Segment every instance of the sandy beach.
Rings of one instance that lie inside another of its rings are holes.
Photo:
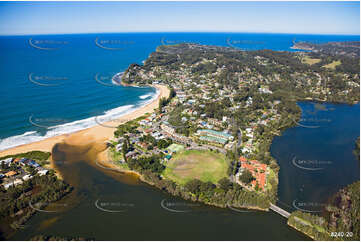
[[[53,147],[55,144],[64,142],[70,145],[79,146],[96,143],[101,144],[105,144],[106,141],[114,138],[115,127],[130,120],[135,119],[147,113],[152,113],[154,109],[158,108],[159,100],[163,97],[168,98],[170,92],[167,86],[160,85],[152,85],[160,91],[158,97],[148,104],[135,110],[134,111],[119,118],[115,120],[107,122],[82,130],[73,133],[61,135],[45,139],[41,141],[31,143],[22,145],[5,150],[0,151],[0,157],[8,155],[38,150],[47,152],[51,152]]]

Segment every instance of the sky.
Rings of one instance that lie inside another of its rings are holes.
[[[0,35],[29,35],[42,34],[128,32],[240,32],[283,33],[334,34],[343,34],[360,35],[360,2],[354,2],[0,2]]]

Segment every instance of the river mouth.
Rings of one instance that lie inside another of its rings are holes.
[[[131,174],[105,169],[96,165],[95,160],[107,148],[103,143],[92,142],[85,145],[77,145],[66,143],[60,143],[54,146],[53,151],[54,166],[61,174],[64,180],[75,188],[73,192],[60,201],[66,208],[53,213],[38,212],[29,220],[26,227],[15,235],[11,240],[28,240],[37,235],[41,234],[65,237],[79,237],[96,240],[233,240],[308,240],[307,237],[287,226],[287,220],[273,212],[247,211],[234,211],[230,209],[222,209],[191,202],[170,195],[140,181],[138,177]],[[267,225],[260,227],[259,223]]]
[[[85,163],[95,168],[101,172],[107,175],[120,182],[130,185],[138,185],[141,183],[138,178],[134,173],[129,173],[129,174],[118,171],[114,169],[107,169],[107,167],[98,164],[99,159],[106,159],[104,155],[107,151],[107,147],[105,143],[99,142],[91,142],[87,144],[83,145],[79,145],[69,144],[65,142],[63,143],[59,143],[54,146],[52,152],[53,163],[57,171],[59,171],[64,180],[73,186],[77,189],[86,185],[87,180],[86,176],[78,175],[84,173],[80,170],[73,170],[77,168],[74,164],[80,162]]]

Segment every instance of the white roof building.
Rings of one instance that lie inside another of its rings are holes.
[[[40,176],[45,175],[48,173],[48,170],[44,169],[43,170],[39,170],[38,173]]]

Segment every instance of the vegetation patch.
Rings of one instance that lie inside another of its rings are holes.
[[[35,160],[39,162],[41,164],[42,161],[44,161],[48,160],[51,154],[50,152],[36,151],[30,151],[30,152],[14,154],[15,155],[9,155],[2,157],[0,157],[0,160],[3,160],[9,158],[21,158],[25,157],[29,159]]]
[[[322,67],[329,69],[334,69],[337,67],[335,66],[341,65],[341,61],[337,60],[338,61],[333,61],[332,63],[325,65]]]
[[[322,59],[315,58],[311,58],[308,56],[306,56],[302,58],[302,63],[309,64],[307,65],[312,65],[320,62],[321,60]]]
[[[176,155],[168,162],[167,167],[163,173],[164,176],[180,184],[184,184],[188,181],[194,179],[198,179],[204,182],[211,182],[216,183],[222,178],[227,177],[228,162],[226,161],[226,157],[222,154],[214,152],[208,151],[187,150]]]
[[[122,163],[119,161],[123,160],[123,154],[121,152],[117,152],[115,148],[113,147],[112,146],[109,150],[109,154],[108,152],[110,158],[113,163],[114,164],[121,168],[125,170],[130,170],[127,164],[128,163]]]
[[[360,186],[360,182],[358,181],[342,189],[334,195],[328,203],[325,209],[325,213],[322,217],[317,215],[313,215],[309,213],[305,213],[300,211],[296,211],[292,213],[288,220],[289,225],[306,234],[316,240],[343,240],[360,241],[360,191],[359,193]]]

